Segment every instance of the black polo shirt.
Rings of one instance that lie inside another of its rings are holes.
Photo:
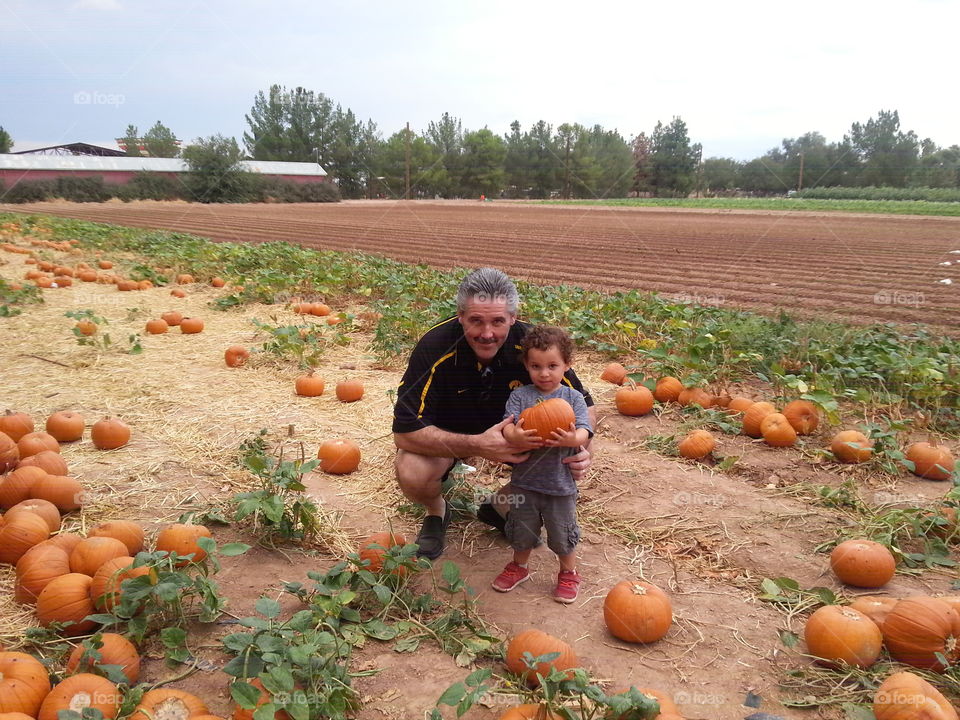
[[[431,425],[450,432],[466,434],[479,434],[502,420],[507,397],[514,388],[531,383],[529,374],[519,359],[520,342],[531,326],[518,320],[513,324],[503,345],[487,367],[482,366],[465,338],[462,326],[455,315],[439,323],[426,332],[414,348],[399,388],[394,412],[393,433],[408,433]],[[566,374],[563,382],[582,392],[588,406],[594,405],[592,399],[571,368]]]

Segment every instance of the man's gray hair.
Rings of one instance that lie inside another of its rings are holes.
[[[474,270],[465,277],[459,287],[457,295],[457,313],[464,313],[469,302],[505,302],[507,311],[512,315],[516,315],[519,303],[519,297],[515,285],[505,273],[495,268],[486,267]]]

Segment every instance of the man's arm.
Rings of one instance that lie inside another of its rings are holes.
[[[526,459],[527,453],[511,445],[503,436],[503,427],[513,421],[510,416],[480,434],[471,435],[448,432],[431,425],[412,432],[402,433],[394,433],[394,440],[397,447],[403,450],[426,456],[460,458],[475,456],[498,462],[520,462]]]

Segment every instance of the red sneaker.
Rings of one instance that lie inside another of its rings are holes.
[[[553,596],[554,600],[558,602],[568,604],[573,602],[577,599],[582,578],[574,571],[561,570],[558,575],[558,581]]]
[[[515,588],[516,586],[530,578],[530,574],[527,568],[522,567],[515,562],[511,561],[495,579],[492,584],[492,587],[499,592],[507,592]]]

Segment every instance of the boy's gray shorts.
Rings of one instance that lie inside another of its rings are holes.
[[[567,555],[573,552],[580,540],[580,529],[576,520],[577,494],[559,496],[546,494],[522,488],[513,488],[514,493],[506,523],[505,535],[512,548],[517,551],[530,550],[537,546],[542,526],[546,526],[548,547],[558,555]]]

